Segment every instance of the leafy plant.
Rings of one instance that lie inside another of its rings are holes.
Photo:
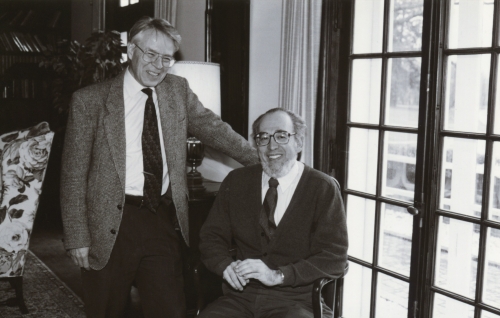
[[[123,68],[120,62],[122,52],[120,34],[116,31],[94,31],[83,45],[76,41],[71,41],[65,40],[59,43],[57,47],[48,47],[45,53],[45,57],[40,66],[53,71],[54,75],[52,86],[53,102],[54,106],[64,119],[67,117],[71,96],[76,90],[94,83],[101,82],[107,79],[112,78],[119,74]]]

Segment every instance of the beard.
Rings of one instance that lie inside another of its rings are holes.
[[[296,160],[294,158],[293,160],[289,160],[283,163],[279,161],[275,161],[267,162],[261,161],[262,167],[265,173],[269,176],[275,178],[279,178],[284,176],[288,174],[292,168]]]

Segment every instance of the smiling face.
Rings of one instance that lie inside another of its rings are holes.
[[[136,47],[135,43],[146,52],[148,51],[161,54],[161,55],[173,57],[176,50],[174,42],[171,38],[164,34],[155,30],[151,29],[138,33],[127,46],[127,52],[130,63],[129,69],[133,77],[142,85],[148,87],[155,87],[163,80],[166,75],[169,68],[166,66],[162,66],[161,58],[159,58],[153,62],[145,62],[143,59],[143,54],[140,49]]]
[[[290,141],[286,144],[279,144],[271,137],[268,145],[264,146],[258,146],[258,152],[263,169],[270,177],[278,178],[286,175],[291,170],[299,152],[302,150],[302,142],[295,137],[297,136],[290,136]],[[263,117],[258,131],[260,134],[264,132],[273,135],[275,132],[284,131],[291,133],[295,132],[292,120],[288,114],[284,112],[280,111],[268,114]]]

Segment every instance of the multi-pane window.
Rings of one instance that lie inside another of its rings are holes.
[[[347,114],[345,150],[344,188],[350,244],[349,250],[350,270],[345,279],[343,303],[343,316],[351,318],[379,317],[500,318],[500,23],[500,0],[352,0],[351,5],[349,71],[346,80],[349,84]]]
[[[423,9],[423,0],[392,1],[374,0],[355,0],[353,7],[353,29],[350,59],[350,86],[347,131],[346,208],[350,245],[349,249],[350,269],[345,281],[343,312],[345,317],[359,318],[370,317],[399,318],[408,316],[413,229],[414,217],[407,212],[407,207],[413,203],[414,196],[420,86]]]
[[[498,146],[500,127],[496,120],[500,112],[496,108],[498,97],[498,39],[492,35],[498,34],[499,22],[494,23],[498,5],[492,0],[451,0],[445,2],[439,7],[441,19],[445,28],[441,34],[442,52],[439,57],[442,61],[440,70],[442,83],[438,83],[442,92],[438,97],[438,102],[442,106],[438,131],[439,142],[438,181],[439,189],[434,216],[436,225],[432,282],[431,309],[432,317],[500,317],[500,208],[499,203],[500,188],[498,168],[500,154]]]

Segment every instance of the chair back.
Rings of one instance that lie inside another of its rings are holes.
[[[38,205],[53,139],[54,133],[50,131],[49,126],[45,121],[33,127],[0,135],[0,273],[0,278],[22,276],[30,237]]]

